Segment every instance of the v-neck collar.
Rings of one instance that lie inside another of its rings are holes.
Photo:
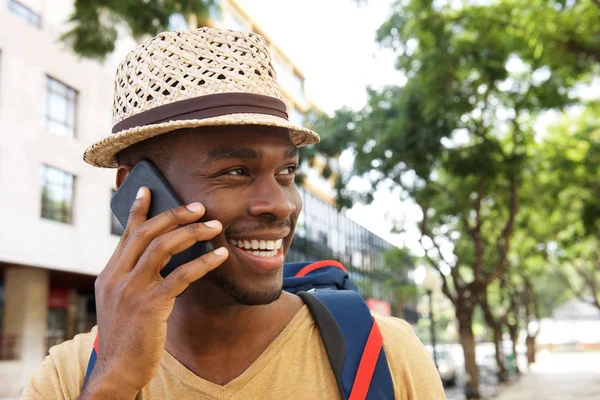
[[[172,374],[176,376],[178,380],[208,396],[224,399],[231,397],[250,382],[273,358],[285,345],[302,324],[311,315],[305,304],[294,316],[278,336],[272,341],[261,355],[239,376],[230,381],[225,385],[219,385],[202,378],[198,376],[187,368],[165,349],[162,362],[162,367],[168,370],[170,375]]]

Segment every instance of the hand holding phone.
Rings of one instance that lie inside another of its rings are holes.
[[[128,214],[125,231],[113,255],[96,281],[95,286],[98,327],[98,358],[92,374],[82,394],[81,399],[98,398],[134,398],[155,374],[163,354],[167,330],[167,321],[172,311],[176,298],[192,283],[223,263],[228,255],[227,248],[221,247],[179,266],[165,278],[161,277],[161,271],[173,254],[179,253],[199,242],[210,240],[222,231],[222,226],[218,221],[196,222],[205,214],[203,204],[195,203],[170,209],[148,219],[151,207],[151,192],[145,187],[140,188]]]
[[[152,162],[148,160],[140,160],[133,168],[127,177],[114,195],[111,201],[111,208],[123,227],[127,226],[130,210],[138,192],[141,187],[145,187],[149,189],[152,195],[150,206],[148,213],[148,219],[152,218],[163,212],[183,205],[180,199],[164,177]],[[207,253],[213,249],[209,241],[204,241],[193,244],[192,246],[173,256],[161,271],[163,277],[167,275],[179,266],[191,261]]]

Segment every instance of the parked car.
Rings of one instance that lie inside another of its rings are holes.
[[[444,386],[452,386],[456,385],[458,370],[457,362],[454,358],[450,349],[442,345],[438,345],[440,346],[436,346],[436,352],[437,366],[440,377]],[[432,346],[426,346],[430,354],[433,358]]]

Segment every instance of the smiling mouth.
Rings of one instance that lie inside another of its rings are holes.
[[[231,239],[230,243],[235,246],[242,250],[243,250],[252,255],[262,257],[273,257],[277,255],[282,246],[283,239],[273,240],[260,240],[256,239],[246,240],[235,240]]]

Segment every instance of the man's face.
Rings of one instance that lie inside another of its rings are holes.
[[[291,141],[287,131],[277,128],[253,126],[231,126],[187,131],[178,133],[165,171],[166,177],[185,204],[199,200],[207,208],[203,221],[215,219],[222,223],[223,231],[211,241],[215,248],[225,246],[229,251],[229,256],[225,263],[204,278],[217,285],[239,303],[249,305],[267,304],[280,297],[282,286],[282,268],[285,256],[291,244],[298,216],[302,207],[302,202],[294,182],[295,172],[298,165],[298,151]]]

